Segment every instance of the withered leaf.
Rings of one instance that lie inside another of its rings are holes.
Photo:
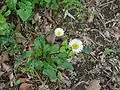
[[[89,85],[86,90],[100,90],[101,88],[100,84],[99,86],[100,80],[91,80]]]
[[[35,90],[31,87],[34,86],[32,84],[22,83],[19,88],[19,90]]]
[[[50,34],[46,37],[47,42],[51,44],[53,44],[55,41],[55,35],[52,33]]]

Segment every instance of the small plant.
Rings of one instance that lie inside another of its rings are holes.
[[[17,10],[17,13],[23,21],[27,21],[32,15],[32,9],[35,7],[32,7],[32,3],[30,1],[24,0],[26,1],[22,1],[18,3],[18,4],[20,8],[21,9]]]
[[[40,6],[50,8],[56,10],[59,8],[59,0],[39,0],[39,2]]]
[[[78,19],[82,20],[83,22],[84,16],[84,11],[85,9],[84,4],[84,0],[63,0],[61,3],[62,6],[64,6],[63,9],[66,10],[67,10],[74,15],[78,17]]]
[[[16,9],[16,5],[18,0],[6,0],[6,3],[10,11],[11,10],[12,11]]]
[[[68,58],[70,58],[69,53],[65,51],[61,51],[62,46],[61,49],[58,44],[51,45],[47,43],[46,42],[44,37],[42,35],[41,37],[37,37],[34,41],[34,43],[35,47],[33,51],[25,51],[18,60],[17,60],[15,65],[20,66],[18,65],[22,65],[25,66],[25,67],[22,71],[22,72],[26,72],[30,74],[32,76],[34,76],[34,72],[36,71],[40,71],[52,81],[56,81],[58,77],[57,74],[59,70],[70,69],[68,70],[73,70],[72,64],[67,61]],[[71,52],[71,49],[67,49],[67,51]],[[23,61],[25,64],[23,65]],[[65,43],[64,45],[66,45]]]
[[[9,27],[7,22],[6,21],[5,17],[0,13],[0,35],[5,35],[9,33],[10,33]]]
[[[4,14],[3,16],[0,12],[0,51],[4,50],[2,51],[7,50],[9,52],[11,52],[11,54],[17,52],[18,48],[17,44],[15,42],[14,37],[14,33],[12,29],[13,29],[14,25],[12,25],[6,22],[6,20],[4,16]]]

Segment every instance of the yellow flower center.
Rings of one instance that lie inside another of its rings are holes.
[[[63,34],[62,33],[60,30],[56,33],[59,35]]]
[[[80,46],[76,43],[75,42],[72,46],[73,49],[77,50],[79,47]]]

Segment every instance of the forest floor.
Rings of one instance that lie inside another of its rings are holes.
[[[73,16],[67,16],[63,19],[65,12],[64,13],[60,10],[58,11],[56,16],[52,15],[54,14],[52,10],[51,9],[36,7],[35,15],[34,20],[34,24],[31,24],[31,22],[21,23],[20,20],[17,20],[15,15],[11,15],[8,21],[14,23],[16,27],[14,32],[18,32],[21,33],[23,39],[22,39],[24,43],[21,43],[20,39],[17,37],[15,38],[17,43],[19,44],[23,51],[32,49],[34,45],[33,44],[33,39],[38,36],[43,35],[47,38],[49,36],[51,32],[54,32],[54,29],[58,27],[62,27],[65,31],[65,35],[61,38],[56,38],[54,42],[60,43],[65,39],[70,39],[77,38],[83,41],[84,47],[83,51],[79,58],[77,55],[72,58],[71,62],[75,70],[71,71],[66,70],[62,72],[62,79],[60,83],[51,82],[47,79],[44,79],[44,77],[41,73],[37,72],[36,73],[36,77],[35,79],[31,79],[28,74],[24,74],[17,72],[14,68],[15,58],[18,55],[9,53],[6,51],[0,51],[0,90],[120,90],[120,0],[86,0],[85,6],[86,6],[85,18],[83,22],[81,22],[78,18],[74,16],[74,13],[70,11],[69,14]],[[0,7],[1,9],[3,5],[4,7],[4,1],[0,0]],[[17,80],[19,79],[21,84],[17,85],[15,85],[15,81]],[[87,54],[83,52],[86,50],[90,51],[91,52]],[[51,41],[53,41],[53,38],[50,38]]]

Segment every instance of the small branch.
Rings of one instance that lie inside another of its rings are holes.
[[[35,71],[35,73],[37,77],[42,84],[44,83],[39,75],[37,71]]]

